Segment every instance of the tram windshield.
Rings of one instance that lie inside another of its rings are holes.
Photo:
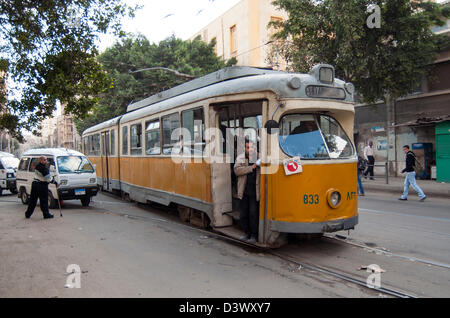
[[[302,114],[285,115],[280,122],[280,132],[279,141],[281,149],[288,155],[294,157],[298,156],[303,159],[327,159],[348,158],[354,155],[354,149],[348,137],[340,125],[334,118],[324,115]]]

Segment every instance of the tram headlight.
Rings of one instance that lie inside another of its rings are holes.
[[[334,71],[332,68],[328,67],[321,67],[319,73],[319,80],[324,83],[331,84],[333,83],[334,79]]]
[[[328,195],[327,196],[328,202],[331,208],[338,208],[340,205],[342,201],[342,197],[339,191],[332,189],[328,191]]]

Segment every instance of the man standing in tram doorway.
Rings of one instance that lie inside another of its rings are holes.
[[[36,165],[34,179],[32,184],[31,193],[29,204],[27,209],[25,213],[25,218],[29,219],[33,213],[37,203],[38,197],[40,202],[40,207],[43,213],[44,219],[47,219],[55,217],[49,212],[48,203],[48,185],[51,181],[50,172],[46,165],[48,159],[42,155],[39,159],[39,163]]]
[[[370,141],[368,146],[365,147],[364,152],[364,157],[368,162],[367,170],[364,173],[365,179],[367,179],[367,175],[369,174],[370,176],[370,180],[374,180],[374,165],[375,161],[373,147],[373,143],[374,142]]]
[[[245,235],[239,239],[241,239],[253,244],[257,242],[258,235],[259,217],[260,185],[260,167],[261,161],[257,157],[257,152],[252,141],[245,139],[245,153],[238,156],[234,167],[234,171],[237,177],[237,193],[240,200],[239,209],[241,226],[245,233]]]

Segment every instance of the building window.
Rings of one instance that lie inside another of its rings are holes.
[[[128,127],[126,126],[122,128],[122,155],[128,155]]]
[[[230,28],[230,52],[232,56],[235,56],[237,53],[237,32],[236,25],[235,25]]]
[[[159,118],[158,120],[150,121],[151,122],[146,122],[146,130],[145,134],[146,146],[146,155],[160,155],[161,153],[160,128],[160,123]]]
[[[189,135],[183,135],[183,153],[188,154],[202,155],[205,146],[204,129],[205,131],[203,108],[198,109],[190,110],[182,112],[182,127],[189,131]]]
[[[136,125],[132,125],[130,130],[131,132],[131,155],[142,155],[142,124],[134,124]]]
[[[172,154],[172,150],[176,145],[177,142],[179,142],[179,138],[172,139],[172,135],[177,128],[180,128],[179,115],[180,114],[176,113],[162,118],[163,143],[163,154],[167,154],[168,155]]]

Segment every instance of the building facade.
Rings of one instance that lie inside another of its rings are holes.
[[[415,153],[425,169],[421,177],[425,179],[440,179],[445,172],[435,168],[443,165],[438,161],[442,160],[443,143],[437,143],[438,134],[436,132],[441,123],[450,122],[450,49],[440,53],[434,64],[431,76],[424,79],[419,87],[411,94],[403,98],[398,99],[390,113],[391,120],[388,124],[387,108],[385,104],[381,103],[374,105],[358,104],[355,108],[356,115],[355,120],[355,141],[358,151],[362,154],[364,146],[373,140],[376,164],[375,173],[379,175],[385,175],[385,163],[388,162],[388,173],[392,176],[400,176],[405,164],[405,156],[403,152],[403,145],[409,145]],[[450,19],[445,26],[434,28],[433,32],[450,35]],[[389,124],[392,128],[387,134]],[[450,144],[444,146],[450,148]]]
[[[265,67],[283,68],[285,65],[283,61],[278,61],[270,62],[269,55],[271,52],[272,47],[270,42],[271,36],[275,31],[267,27],[270,21],[285,21],[288,17],[286,13],[279,10],[272,5],[272,0],[242,0],[208,25],[190,38],[192,40],[200,35],[202,40],[208,43],[215,38],[216,42],[216,54],[226,60],[235,57],[239,66]]]

